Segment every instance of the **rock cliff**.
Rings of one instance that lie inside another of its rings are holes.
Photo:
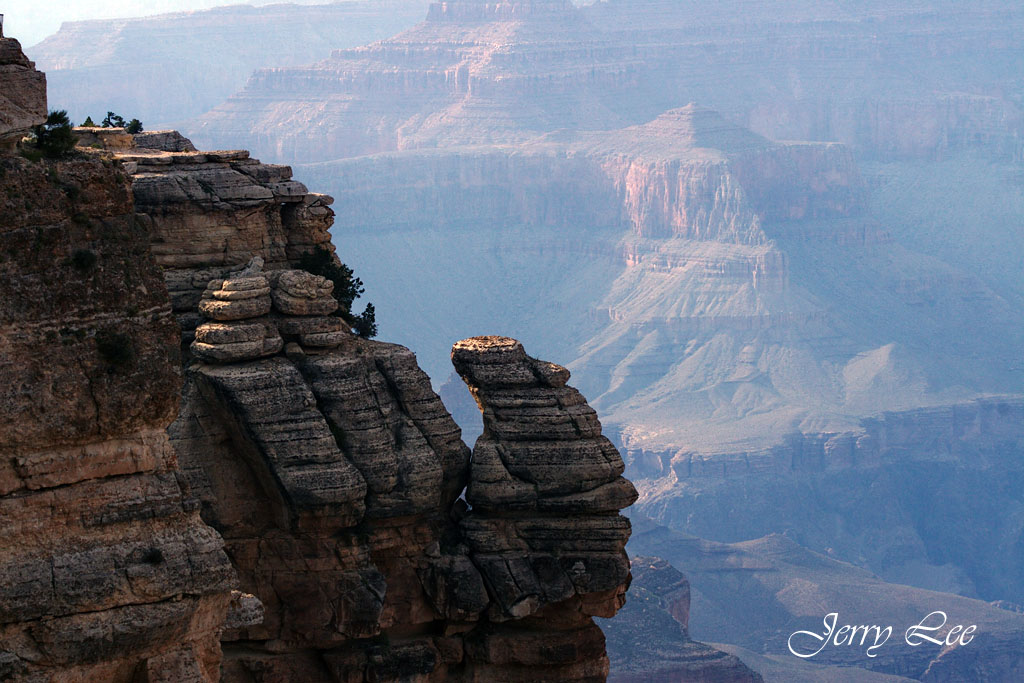
[[[0,595],[0,679],[19,681],[204,681],[216,679],[221,657],[219,638],[236,580],[219,535],[204,523],[178,469],[176,456],[165,431],[176,415],[181,389],[178,332],[164,285],[150,253],[147,233],[136,225],[129,178],[107,155],[83,153],[59,162],[0,156],[0,195],[4,204],[0,235],[0,371],[4,417],[0,431]],[[47,110],[41,75],[31,75],[22,56],[17,69],[0,70],[0,93],[18,98],[17,127],[38,123]],[[2,40],[5,55],[17,50],[17,41]]]
[[[83,146],[61,161],[0,157],[0,191],[8,218],[0,230],[0,340],[6,413],[0,433],[0,586],[0,678],[21,681],[55,680],[128,682],[419,680],[598,681],[610,666],[594,616],[613,617],[629,585],[628,520],[617,513],[637,499],[619,454],[564,368],[527,357],[518,341],[480,337],[456,344],[452,359],[483,407],[485,429],[472,464],[461,434],[408,348],[356,338],[338,316],[332,281],[294,268],[299,256],[329,242],[330,197],[309,194],[286,167],[261,164],[243,152],[201,152],[172,130],[131,136],[120,130],[77,129]]]
[[[120,132],[98,132],[95,144],[109,146],[132,175],[139,219],[154,235],[154,258],[163,269],[190,358],[180,414],[168,432],[207,521],[222,534],[243,589],[263,602],[263,623],[227,629],[224,636],[225,680],[335,680],[358,674],[388,680],[420,676],[427,680],[587,680],[603,678],[608,668],[602,636],[589,615],[612,616],[621,605],[629,573],[623,550],[629,523],[615,513],[636,499],[631,485],[620,476],[624,465],[581,395],[565,386],[567,370],[527,358],[516,341],[486,340],[456,346],[454,361],[481,396],[516,391],[537,407],[519,415],[510,405],[494,425],[517,424],[520,433],[503,436],[499,448],[529,453],[514,474],[498,480],[494,462],[472,468],[458,429],[408,349],[354,338],[332,314],[337,306],[328,281],[291,268],[302,253],[329,242],[331,198],[307,193],[285,167],[260,164],[240,152],[197,152],[170,133],[120,139]],[[545,462],[561,452],[580,452],[578,480],[569,481]],[[523,513],[508,519],[487,497],[517,502]],[[522,380],[525,366],[547,369],[547,384]],[[532,422],[584,428],[552,435]],[[488,353],[490,345],[510,345],[519,353]],[[466,486],[469,509],[458,501]]]

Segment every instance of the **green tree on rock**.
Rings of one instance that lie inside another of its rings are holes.
[[[340,304],[338,314],[356,333],[365,338],[371,338],[377,335],[377,326],[375,318],[375,309],[372,303],[367,303],[364,312],[357,316],[351,312],[353,302],[364,293],[363,283],[347,265],[338,262],[334,254],[323,247],[317,247],[314,251],[306,253],[299,259],[297,267],[311,273],[325,277],[334,283],[333,294]]]
[[[104,128],[125,128],[126,123],[123,117],[111,111],[108,111],[106,117],[102,120],[101,125]]]
[[[71,153],[75,146],[77,139],[73,134],[70,120],[65,110],[59,110],[50,112],[44,124],[33,127],[33,134],[35,138],[35,145],[44,157],[51,158],[61,158]]]
[[[137,134],[143,132],[143,126],[141,122],[137,118],[133,118],[125,127],[125,132],[132,134]]]
[[[82,123],[82,127],[97,127],[90,116],[87,116],[86,120]]]

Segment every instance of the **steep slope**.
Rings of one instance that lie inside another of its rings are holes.
[[[136,226],[130,185],[126,174],[107,155],[81,154],[61,162],[0,156],[0,192],[4,219],[0,225],[0,396],[4,419],[0,428],[0,678],[7,680],[145,681],[172,680],[194,683],[216,679],[221,657],[219,637],[236,579],[217,532],[204,524],[181,476],[165,430],[175,418],[181,387],[176,326],[165,288],[149,252],[148,234]],[[38,99],[23,102],[17,113],[26,124],[37,123],[46,109],[45,91],[32,90]],[[22,97],[25,71],[0,69],[0,91]],[[0,39],[0,55],[20,52],[16,41]]]
[[[253,70],[268,66],[300,65],[326,57],[334,49],[355,46],[390,36],[418,22],[426,11],[426,0],[349,0],[320,5],[274,4],[257,7],[242,5],[132,19],[67,22],[57,33],[27,50],[50,78],[50,98],[56,107],[67,109],[76,122],[92,116],[97,122],[109,109],[138,118],[148,125],[172,122],[203,114],[242,87]]]

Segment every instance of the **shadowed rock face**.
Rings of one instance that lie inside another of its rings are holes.
[[[202,506],[204,518],[221,531],[243,587],[264,602],[264,623],[225,632],[225,681],[247,681],[259,671],[270,680],[345,680],[366,675],[383,680],[603,680],[609,670],[603,637],[591,616],[611,617],[622,606],[630,567],[623,551],[630,525],[617,511],[636,500],[632,485],[620,476],[624,465],[581,395],[567,385],[566,369],[527,357],[518,341],[499,338],[470,339],[455,345],[452,360],[484,407],[485,433],[477,442],[472,466],[457,429],[408,349],[349,336],[332,349],[312,347],[293,336],[283,317],[272,319],[289,342],[285,354],[254,361],[192,363],[180,418],[169,431]],[[468,483],[469,511],[458,502]],[[207,336],[208,322],[197,329],[197,340]]]
[[[624,466],[614,446],[603,436],[597,416],[577,390],[566,385],[570,373],[561,366],[528,357],[519,341],[501,337],[478,337],[456,343],[451,359],[483,411],[484,431],[474,447],[467,497],[473,511],[460,523],[474,563],[480,569],[493,598],[489,617],[500,622],[523,617],[556,615],[565,628],[593,631],[592,616],[612,617],[622,604],[630,570],[623,547],[629,535],[629,521],[617,513],[637,499],[632,484],[620,476]],[[547,618],[531,620],[541,629]],[[600,660],[608,666],[602,649]]]
[[[332,350],[290,341],[286,354],[255,361],[191,364],[181,416],[170,433],[209,522],[222,532],[244,588],[262,600],[266,614],[262,624],[225,632],[225,680],[247,680],[257,672],[272,672],[270,679],[343,680],[368,674],[388,681],[415,674],[421,680],[601,680],[608,672],[603,639],[591,616],[611,617],[622,606],[630,572],[624,549],[630,523],[617,513],[636,499],[632,485],[621,477],[622,463],[581,394],[566,386],[566,369],[528,358],[518,341],[492,338],[461,341],[453,351],[454,363],[484,407],[486,433],[478,440],[472,466],[457,429],[408,349],[349,336]],[[472,510],[455,513],[465,485]]]
[[[206,681],[216,679],[221,659],[219,637],[236,579],[218,534],[200,520],[197,504],[187,493],[165,430],[175,417],[181,389],[177,328],[164,286],[149,249],[148,234],[137,227],[128,177],[108,159],[84,154],[66,160],[30,162],[20,157],[0,157],[0,196],[5,198],[0,236],[0,497],[0,679],[15,681]],[[0,110],[10,122],[7,96],[30,96],[43,79],[22,56],[19,69],[0,69]],[[46,108],[44,92],[22,104],[23,125],[34,123]],[[16,49],[17,41],[1,40],[0,50]]]

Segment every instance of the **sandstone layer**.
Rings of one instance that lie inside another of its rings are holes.
[[[150,254],[147,233],[136,226],[129,179],[107,156],[80,154],[65,160],[32,162],[19,157],[0,157],[0,195],[4,204],[0,236],[0,404],[4,405],[0,450],[0,679],[15,681],[208,681],[217,679],[221,657],[219,639],[236,579],[218,534],[200,520],[198,506],[188,492],[165,430],[175,417],[181,389],[177,328],[165,287]],[[21,85],[43,83],[16,70],[0,72],[0,93],[28,95]],[[25,125],[37,123],[46,109],[45,93],[19,110]],[[18,43],[4,39],[5,51]]]

